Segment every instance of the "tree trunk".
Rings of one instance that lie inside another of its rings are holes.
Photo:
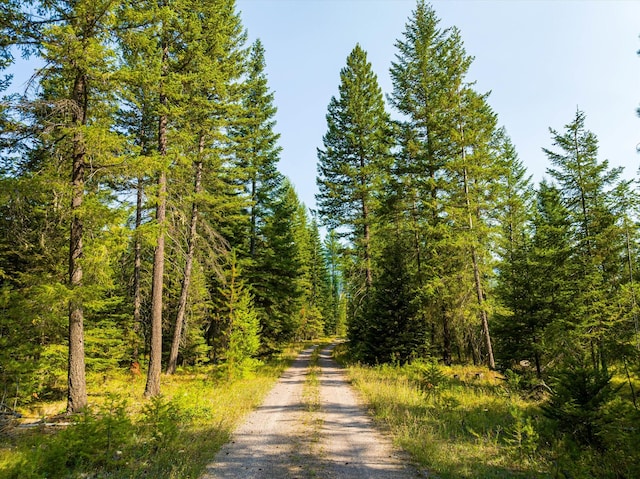
[[[204,135],[201,135],[199,143],[199,158],[195,165],[195,170],[194,190],[195,196],[193,201],[190,222],[189,236],[187,240],[188,248],[183,278],[174,331],[171,349],[166,373],[171,374],[175,373],[177,365],[177,361],[184,323],[193,262],[195,250],[198,214],[198,195],[201,190],[201,181],[203,165],[202,159],[202,155],[204,148]]]
[[[138,361],[139,357],[139,340],[142,328],[141,307],[142,302],[140,280],[142,260],[141,247],[140,229],[142,221],[143,193],[143,181],[140,176],[137,181],[137,196],[136,209],[135,232],[136,230],[134,249],[134,263],[133,286],[133,300],[134,304],[133,321],[133,330],[134,334],[133,349],[133,362]]]
[[[625,232],[627,256],[627,262],[629,273],[630,288],[632,297],[631,298],[632,318],[633,316],[636,344],[636,349],[640,350],[640,340],[638,320],[637,301],[635,291],[633,262],[629,229],[629,225],[625,217]]]
[[[368,292],[372,285],[372,272],[370,246],[369,207],[367,200],[367,196],[365,192],[368,187],[367,178],[362,174],[359,179],[360,183],[364,190],[362,194],[361,201],[363,228],[363,239],[365,271],[365,285]],[[365,167],[365,160],[364,156],[360,156],[360,171],[363,172]]]
[[[451,333],[449,325],[449,321],[446,312],[444,304],[441,305],[441,310],[443,325],[443,363],[447,366],[451,366],[452,361],[451,346]]]
[[[372,283],[371,255],[370,252],[370,230],[368,222],[368,208],[363,198],[363,209],[364,231],[364,250],[365,272],[365,277],[367,290],[371,289]]]
[[[152,284],[151,311],[151,323],[150,356],[146,387],[144,392],[145,397],[152,397],[160,394],[160,382],[162,347],[162,322],[164,261],[165,239],[164,232],[166,213],[166,174],[163,170],[160,174],[158,182],[158,199],[156,217],[160,230],[158,234],[157,244],[154,253]]]
[[[488,366],[492,369],[495,369],[495,360],[493,352],[491,339],[488,322],[488,317],[484,305],[484,296],[478,262],[476,248],[473,242],[470,249],[473,270],[476,293],[480,314],[487,355]],[[468,215],[469,227],[470,232],[473,232],[474,228],[470,199],[467,170],[465,165],[463,168],[463,174],[465,198]],[[465,154],[463,148],[462,155],[464,161]]]
[[[144,397],[152,397],[160,394],[160,384],[162,349],[162,319],[165,236],[167,181],[165,166],[162,164],[158,182],[158,195],[156,209],[156,220],[159,228],[156,248],[154,252],[151,307],[151,327],[150,358],[146,385]],[[161,91],[159,100],[162,111],[158,122],[158,147],[161,159],[165,161],[167,154],[167,115],[165,109],[167,105],[167,97],[160,85]],[[162,58],[162,75],[165,76],[167,72],[168,50],[168,42],[163,39]]]
[[[75,413],[86,407],[88,401],[86,387],[83,314],[83,305],[77,290],[82,286],[83,271],[80,262],[83,252],[83,222],[79,211],[82,206],[84,193],[84,173],[86,152],[83,138],[81,133],[76,131],[73,140],[72,189],[72,201],[71,206],[72,220],[70,234],[69,267],[69,285],[72,291],[72,295],[69,305],[69,325],[68,386],[67,413]],[[76,76],[73,89],[73,123],[76,128],[86,123],[86,80],[84,74],[80,73]]]
[[[463,164],[463,179],[465,200],[468,216],[469,230],[471,234],[471,245],[470,249],[474,278],[476,293],[481,320],[487,355],[488,366],[492,369],[495,369],[495,362],[488,322],[488,318],[487,313],[484,307],[484,297],[475,244],[473,216],[472,211],[470,197],[468,173],[466,165],[466,150],[464,129],[461,123],[460,130],[462,140],[461,157]]]
[[[491,369],[495,369],[495,360],[492,347],[492,342],[488,322],[488,316],[486,311],[484,308],[484,293],[482,287],[475,247],[472,247],[472,260],[478,305],[480,309],[480,314],[485,342],[485,346],[487,349],[487,355],[488,365]]]
[[[251,224],[250,239],[250,257],[255,260],[256,248],[257,222],[256,205],[256,188],[257,188],[255,176],[251,180],[251,207],[250,220]]]

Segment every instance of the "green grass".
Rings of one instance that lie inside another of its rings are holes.
[[[128,372],[116,372],[108,377],[90,377],[88,382],[90,407],[86,412],[73,418],[73,425],[68,427],[42,427],[25,430],[14,430],[0,437],[0,477],[9,479],[70,478],[198,478],[219,448],[229,439],[230,433],[246,414],[258,405],[294,356],[295,351],[289,350],[286,354],[260,367],[251,377],[231,381],[221,380],[213,367],[180,370],[175,376],[162,376],[162,396],[151,400],[143,400],[144,377],[132,378]],[[51,416],[63,412],[64,402],[35,403],[21,412],[26,416]]]
[[[354,364],[348,366],[348,374],[353,384],[362,394],[376,420],[393,435],[398,445],[411,454],[416,462],[440,478],[538,478],[551,477],[547,472],[550,466],[545,457],[539,452],[537,429],[541,427],[538,404],[525,401],[511,392],[502,376],[484,369],[459,367],[445,368],[423,363],[413,365],[368,367]]]
[[[633,405],[631,395],[623,390],[603,408],[598,425],[604,447],[599,450],[577,444],[570,435],[557,430],[557,425],[542,414],[543,397],[534,398],[511,374],[506,377],[482,367],[444,367],[434,363],[422,362],[401,366],[384,365],[371,367],[350,362],[345,346],[340,346],[335,353],[337,359],[346,366],[351,381],[360,392],[377,422],[392,434],[397,444],[410,453],[416,462],[438,478],[518,478],[599,479],[640,477],[640,453],[637,447],[640,436],[638,425],[640,413]],[[625,378],[618,374],[612,383],[630,388]]]

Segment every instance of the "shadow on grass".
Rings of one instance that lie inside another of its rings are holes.
[[[151,432],[146,425],[118,424],[110,418],[90,418],[86,416],[73,425],[56,432],[41,430],[27,432],[11,438],[11,458],[0,465],[0,477],[11,479],[59,479],[72,477],[145,478],[163,479],[168,478],[198,478],[219,449],[230,438],[230,429],[222,426],[200,427],[186,426],[174,434],[163,435],[162,428]]]

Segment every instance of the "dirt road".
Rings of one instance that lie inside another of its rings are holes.
[[[232,441],[222,448],[202,479],[244,478],[251,479],[403,479],[421,477],[402,454],[393,447],[389,439],[377,431],[339,367],[331,357],[332,346],[320,351],[316,373],[317,382],[307,381],[313,348],[304,351],[284,374],[259,408],[252,413],[233,435]]]

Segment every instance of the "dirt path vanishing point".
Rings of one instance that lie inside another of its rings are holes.
[[[308,382],[310,360],[315,348],[304,350],[270,392],[261,406],[255,410],[235,432],[230,443],[224,445],[201,479],[377,479],[407,479],[423,477],[408,461],[404,454],[393,447],[390,440],[377,431],[345,377],[341,369],[331,357],[332,346],[320,351],[314,374]]]

